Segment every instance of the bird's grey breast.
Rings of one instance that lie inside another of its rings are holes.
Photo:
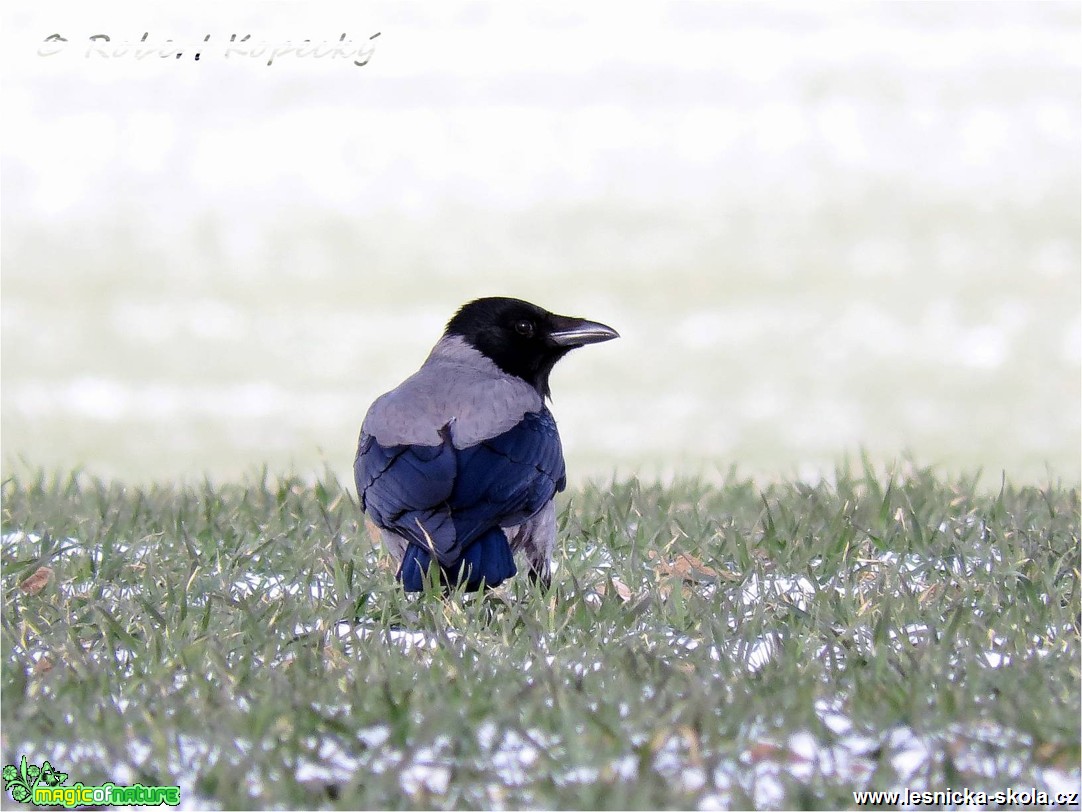
[[[420,370],[395,389],[383,395],[374,402],[365,419],[362,431],[374,437],[383,446],[408,444],[423,445],[439,445],[442,441],[438,431],[450,422],[452,442],[456,448],[465,448],[503,433],[517,424],[527,412],[539,411],[544,406],[540,394],[526,381],[503,372],[489,359],[458,337],[446,337],[440,340]]]

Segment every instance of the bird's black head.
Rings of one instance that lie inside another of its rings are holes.
[[[502,297],[489,297],[472,301],[463,306],[448,323],[445,335],[459,336],[490,359],[503,371],[526,380],[544,397],[549,396],[549,375],[555,363],[572,349],[587,344],[605,341],[618,337],[618,333],[608,326],[583,319],[557,315],[522,300]]]

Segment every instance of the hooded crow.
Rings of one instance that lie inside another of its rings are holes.
[[[385,545],[400,563],[397,577],[407,592],[421,591],[432,561],[438,563],[441,583],[450,589],[462,585],[467,591],[496,586],[517,573],[512,553],[523,550],[531,577],[547,585],[556,532],[554,495],[566,486],[565,468],[557,426],[544,400],[550,396],[549,375],[556,362],[574,348],[619,337],[617,331],[600,323],[555,314],[519,299],[492,297],[469,302],[456,312],[420,370],[371,405],[361,429],[354,473],[362,508],[380,530]]]

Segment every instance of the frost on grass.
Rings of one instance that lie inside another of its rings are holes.
[[[658,489],[650,503],[641,485],[601,495],[595,507],[567,514],[556,589],[542,596],[518,581],[474,601],[402,596],[368,542],[351,542],[352,513],[326,513],[342,494],[311,500],[309,490],[292,486],[234,493],[235,503],[266,508],[222,521],[218,492],[188,503],[199,550],[186,549],[171,513],[140,529],[106,527],[109,543],[85,544],[78,537],[103,539],[100,500],[50,536],[25,517],[4,528],[5,559],[23,567],[6,580],[5,640],[11,643],[5,672],[18,703],[4,703],[7,743],[52,760],[69,755],[102,777],[166,776],[183,786],[185,805],[320,806],[330,798],[348,805],[526,807],[596,802],[603,792],[623,792],[629,806],[711,808],[790,805],[808,797],[847,801],[851,789],[931,788],[952,769],[996,789],[1012,785],[1070,789],[1079,782],[1068,735],[1036,705],[1011,712],[1026,694],[1000,698],[1019,680],[1071,679],[1079,632],[1052,576],[1071,582],[1077,557],[1059,537],[1077,532],[1075,519],[1047,529],[1047,499],[1010,527],[971,512],[955,492],[928,508],[942,489],[898,495],[893,506],[881,490],[869,510],[854,518],[852,498],[796,488],[785,498],[794,526],[765,537],[763,501],[755,490]]]

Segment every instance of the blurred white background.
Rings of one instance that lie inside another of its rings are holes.
[[[554,374],[555,406],[573,480],[637,472],[649,476],[738,470],[763,476],[815,476],[863,448],[881,464],[903,455],[950,469],[983,467],[990,481],[1080,477],[1080,7],[1076,2],[828,4],[650,3],[609,5],[386,2],[327,5],[263,3],[97,6],[39,4],[6,10],[3,29],[2,437],[4,470],[77,467],[134,480],[235,476],[267,464],[272,472],[332,470],[348,480],[359,425],[370,401],[416,369],[457,305],[478,295],[512,295],[614,325],[624,338],[572,354]],[[344,58],[225,54],[230,34],[280,46],[306,39],[337,44],[341,35],[372,58],[361,68]],[[91,34],[134,43],[145,33],[157,53],[87,52]],[[70,41],[51,56],[38,55],[44,38],[57,32]]]

